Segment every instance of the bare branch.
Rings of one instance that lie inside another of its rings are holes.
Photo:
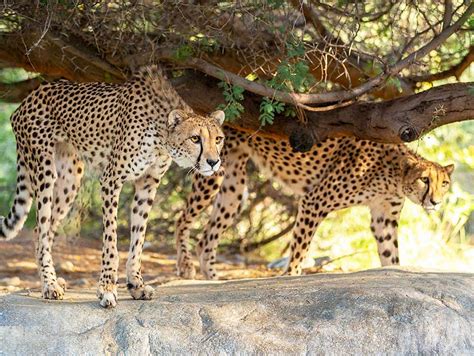
[[[443,30],[447,28],[450,24],[452,19],[453,11],[453,5],[451,0],[445,0],[445,9],[443,19]]]
[[[329,112],[317,113],[307,113],[308,125],[317,139],[345,135],[353,136],[374,141],[393,143],[410,142],[416,140],[437,127],[451,123],[474,119],[474,104],[473,95],[474,83],[458,83],[436,87],[418,94],[377,103],[362,103],[356,104]]]
[[[463,73],[471,64],[474,60],[474,45],[471,45],[467,54],[462,59],[459,63],[444,71],[430,74],[419,75],[417,76],[412,76],[407,79],[414,83],[421,82],[431,82],[448,78],[452,76],[456,76],[457,81]]]
[[[298,0],[291,0],[292,5],[299,11],[303,12],[303,15],[307,22],[311,23],[315,30],[319,33],[321,37],[326,38],[330,42],[334,44],[341,44],[343,43],[341,39],[334,36],[327,29],[324,25],[320,20],[314,10],[308,5],[304,1]]]
[[[61,37],[51,34],[47,34],[46,38],[57,46],[65,53],[70,57],[78,57],[82,59],[88,63],[102,70],[106,73],[108,73],[118,78],[125,78],[124,73],[117,69],[107,62],[98,58],[94,53],[90,53],[86,48],[79,48],[77,45],[75,46],[70,43],[65,41]]]
[[[268,244],[281,238],[293,230],[294,223],[289,223],[286,227],[276,234],[260,241],[254,242],[247,244],[243,247],[243,251],[246,252],[251,252],[259,248]]]
[[[26,34],[21,33],[12,35],[0,34],[0,62],[5,63],[12,67],[21,67],[29,71],[41,73],[55,77],[61,77],[72,80],[79,81],[101,81],[120,82],[126,78],[123,73],[85,48],[80,48],[78,44],[74,45],[67,43],[59,37],[49,33],[45,35],[39,45],[35,47],[27,57],[25,54],[25,45],[30,46],[36,42],[38,37],[42,35],[34,32],[30,32]]]

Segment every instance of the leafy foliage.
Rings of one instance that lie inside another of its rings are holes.
[[[269,124],[273,124],[276,113],[282,113],[285,109],[285,104],[270,98],[264,97],[260,105],[260,111],[261,113],[259,117],[260,122],[262,126]]]
[[[184,60],[190,58],[194,54],[194,50],[193,49],[190,45],[186,44],[184,44],[177,48],[174,55],[177,60]]]
[[[240,116],[244,111],[244,106],[240,103],[244,98],[243,94],[245,89],[239,86],[229,84],[223,81],[218,84],[219,87],[223,89],[223,94],[226,104],[222,104],[217,107],[224,111],[226,120],[230,121]]]
[[[276,90],[303,93],[308,92],[315,83],[315,79],[310,72],[310,68],[305,58],[305,49],[302,41],[298,39],[293,39],[286,44],[287,51],[286,54],[286,59],[281,62],[277,67],[276,72],[272,79],[266,82],[268,86]],[[260,113],[259,120],[262,126],[269,124],[273,124],[275,118],[275,114],[279,114],[283,112],[285,116],[290,117],[296,116],[296,112],[291,108],[280,102],[272,98],[264,97],[260,105]]]

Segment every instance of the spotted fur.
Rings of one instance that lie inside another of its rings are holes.
[[[100,172],[101,196],[103,203],[103,241],[102,264],[98,290],[98,296],[103,307],[116,306],[119,257],[117,249],[117,211],[120,192],[125,181],[132,181],[136,189],[131,211],[131,234],[130,251],[127,263],[127,286],[134,299],[150,299],[154,289],[144,284],[141,272],[141,256],[147,220],[160,180],[173,160],[181,166],[193,169],[204,175],[210,175],[219,169],[224,136],[220,127],[224,119],[223,111],[218,111],[206,117],[195,114],[178,95],[156,66],[141,69],[130,81],[123,84],[90,83],[80,84],[67,81],[59,81],[41,86],[30,94],[12,116],[11,120],[17,143],[17,189],[12,209],[6,218],[0,218],[0,238],[7,239],[14,238],[23,226],[34,197],[36,202],[37,214],[36,229],[36,254],[43,297],[49,299],[63,299],[64,282],[56,276],[51,253],[55,230],[69,210],[79,188],[84,171],[84,162]]]
[[[176,238],[178,258],[177,266],[179,275],[186,278],[192,278],[196,275],[188,246],[189,228],[198,214],[215,200],[210,220],[197,247],[201,271],[207,279],[217,279],[214,265],[216,261],[216,250],[220,236],[232,224],[238,213],[246,193],[246,164],[249,158],[261,169],[300,199],[291,245],[290,261],[285,273],[295,275],[301,274],[301,264],[307,253],[313,236],[320,222],[332,211],[356,205],[367,205],[371,210],[371,228],[377,242],[379,257],[383,266],[399,264],[397,227],[405,196],[428,210],[438,207],[449,187],[453,164],[445,167],[426,160],[412,152],[404,145],[385,144],[351,138],[333,138],[317,144],[312,150],[306,153],[294,152],[287,141],[277,141],[257,135],[250,135],[233,128],[225,127],[226,141],[223,153],[225,176],[208,177],[196,176],[185,208],[176,225]]]

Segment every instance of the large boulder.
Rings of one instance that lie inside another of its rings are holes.
[[[38,294],[15,293],[0,297],[0,354],[69,355],[123,354],[132,355],[165,354],[223,354],[246,353],[281,354],[473,354],[474,296],[474,279],[472,274],[450,273],[419,273],[393,269],[380,269],[348,274],[324,274],[289,278],[276,278],[215,283],[203,283],[160,286],[153,301],[132,301],[123,290],[116,310],[107,310],[100,308],[93,291],[69,291],[67,300],[50,302],[39,299]]]

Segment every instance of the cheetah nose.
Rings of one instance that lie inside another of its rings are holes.
[[[435,206],[441,203],[439,202],[441,201],[435,201],[435,200],[431,198],[430,200],[431,204],[433,204]]]
[[[219,163],[219,159],[215,160],[209,159],[206,160],[207,162],[210,166],[212,168],[217,164]]]

